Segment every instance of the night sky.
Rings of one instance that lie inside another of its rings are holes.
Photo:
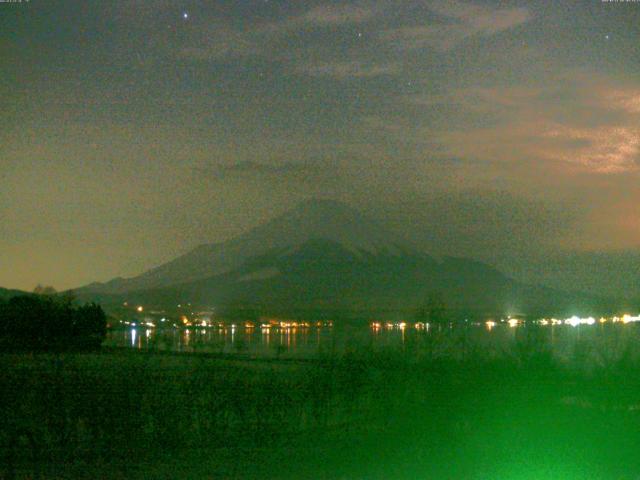
[[[592,287],[630,259],[638,261],[628,273],[637,275],[640,253],[640,3],[585,1],[492,2],[243,0],[227,1],[69,1],[35,0],[0,5],[0,286],[31,289],[39,282],[64,288],[136,274],[205,243],[228,239],[310,197],[341,199],[436,254],[453,254],[483,259],[520,278],[560,282],[568,264]],[[594,272],[594,265],[608,266],[609,271]]]

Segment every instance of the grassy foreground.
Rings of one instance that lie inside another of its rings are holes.
[[[167,355],[131,352],[51,355],[2,354],[0,380],[0,440],[3,453],[0,478],[71,478],[414,479],[640,479],[640,366],[630,360],[572,370],[559,366],[543,351],[489,359],[476,352],[462,360],[445,360],[393,351],[375,352],[365,349],[314,362],[300,363],[219,360],[203,356]]]

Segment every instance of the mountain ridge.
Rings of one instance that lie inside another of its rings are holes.
[[[248,309],[265,314],[331,315],[336,312],[356,311],[365,316],[414,311],[435,291],[442,296],[453,313],[464,317],[496,316],[519,313],[547,315],[595,314],[614,307],[608,299],[520,283],[481,261],[460,257],[436,258],[387,232],[374,222],[350,207],[334,201],[311,201],[303,204],[227,242],[201,245],[184,255],[132,279],[114,280],[95,288],[86,287],[76,291],[82,298],[116,303],[126,301],[149,305],[164,305],[168,307],[187,302],[215,307],[217,311],[246,313]]]
[[[15,296],[30,295],[30,293],[28,292],[16,289],[9,289],[1,287],[0,288],[0,299],[2,300],[6,300],[10,298]]]
[[[416,247],[404,239],[396,238],[373,221],[356,210],[340,202],[332,200],[308,200],[290,210],[227,241],[200,245],[170,261],[130,278],[118,277],[103,283],[95,282],[77,289],[77,291],[93,291],[103,293],[122,293],[133,289],[154,288],[208,277],[230,271],[238,267],[248,258],[265,253],[274,248],[283,248],[298,245],[312,238],[324,238],[337,241],[354,249],[361,249],[368,251],[384,248],[399,251],[417,251]]]

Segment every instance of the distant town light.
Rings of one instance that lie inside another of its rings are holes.
[[[636,316],[632,316],[628,314],[626,314],[622,316],[622,322],[625,323],[636,322],[640,321],[640,315]]]
[[[565,320],[564,323],[570,325],[574,327],[585,324],[587,325],[591,325],[595,324],[595,320],[593,317],[581,318],[575,315]]]

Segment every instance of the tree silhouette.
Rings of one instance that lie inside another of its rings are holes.
[[[416,313],[416,321],[426,323],[445,323],[449,321],[449,317],[446,305],[441,294],[437,292],[431,292],[423,304],[418,309]]]
[[[34,294],[39,295],[55,295],[57,292],[55,288],[51,286],[44,286],[41,284],[37,284],[33,291]]]
[[[14,296],[7,302],[0,302],[0,347],[7,349],[46,350],[85,349],[98,348],[106,336],[106,315],[100,306],[93,304],[76,307],[70,297],[48,293],[44,294]]]

